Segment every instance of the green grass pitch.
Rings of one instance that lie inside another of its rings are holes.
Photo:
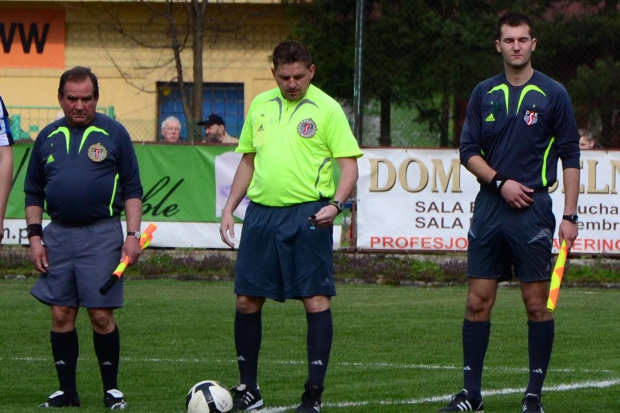
[[[466,291],[465,287],[417,288],[364,285],[339,285],[333,304],[335,335],[324,395],[324,412],[434,412],[447,403],[450,395],[459,391],[462,384],[461,329]],[[146,412],[183,413],[186,393],[193,384],[204,379],[218,380],[228,387],[239,384],[233,338],[234,300],[231,282],[207,282],[164,280],[139,281],[128,279],[125,286],[125,308],[116,312],[122,343],[119,383],[133,413]],[[617,413],[620,409],[620,354],[619,289],[568,289],[561,290],[556,313],[556,341],[544,392],[545,411],[558,413],[577,412]],[[2,329],[0,344],[0,412],[41,412],[36,406],[58,388],[49,343],[50,310],[28,294],[34,279],[0,281],[0,322]],[[282,304],[268,301],[263,311],[263,343],[259,365],[259,382],[265,401],[264,413],[292,411],[298,403],[306,376],[305,319],[301,303],[292,301]],[[520,401],[527,382],[527,323],[518,288],[500,288],[493,316],[491,339],[483,382],[486,412],[521,412]],[[78,366],[78,386],[82,402],[81,412],[104,412],[99,372],[92,345],[92,332],[84,310],[79,315],[80,360]]]

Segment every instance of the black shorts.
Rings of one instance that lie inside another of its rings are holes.
[[[236,263],[235,294],[263,297],[280,301],[320,295],[331,296],[336,295],[333,271],[333,227],[325,228],[313,228],[309,220],[310,216],[317,213],[323,206],[328,205],[327,201],[317,201],[285,207],[269,207],[251,202],[246,211]]]
[[[527,208],[517,209],[510,207],[501,195],[481,190],[476,197],[472,222],[468,235],[468,260],[467,277],[480,278],[501,279],[506,272],[507,265],[514,263],[515,275],[523,282],[549,281],[551,273],[552,242],[555,229],[555,217],[552,210],[552,201],[548,193],[535,193],[531,195],[534,202]]]
[[[32,289],[31,294],[45,304],[67,307],[106,308],[118,308],[123,306],[123,277],[115,284],[105,296],[99,293],[99,289],[108,279],[119,263],[124,239],[120,219],[116,217],[98,221],[91,225],[72,227],[53,222],[44,228],[42,237],[47,253],[48,263],[47,274],[42,274]]]

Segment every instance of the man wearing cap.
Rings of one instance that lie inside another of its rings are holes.
[[[225,122],[219,115],[215,114],[211,114],[203,121],[196,123],[199,125],[205,125],[205,137],[204,142],[210,143],[221,144],[235,144],[235,145],[239,143],[239,139],[233,137],[229,135],[226,131]]]

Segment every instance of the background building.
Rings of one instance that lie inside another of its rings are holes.
[[[0,91],[11,114],[14,133],[18,139],[34,139],[39,130],[55,118],[60,109],[57,100],[58,79],[64,70],[79,65],[90,67],[99,76],[100,86],[99,109],[125,124],[135,142],[159,140],[159,124],[166,116],[175,115],[183,122],[182,139],[186,140],[191,127],[195,128],[193,120],[186,124],[176,64],[181,65],[186,92],[193,90],[194,70],[193,63],[192,6],[200,7],[200,1],[107,1],[85,0],[62,1],[24,0],[3,0],[0,4]],[[274,46],[289,36],[288,20],[285,7],[280,1],[260,0],[223,0],[206,5],[202,44],[203,95],[202,116],[215,112],[225,118],[228,132],[235,137],[239,135],[247,107],[254,96],[275,86],[270,70],[270,56]],[[180,57],[176,62],[173,51],[175,34]]]

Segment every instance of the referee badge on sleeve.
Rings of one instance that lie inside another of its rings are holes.
[[[91,145],[88,149],[87,154],[90,160],[94,162],[100,162],[104,160],[107,156],[107,150],[102,144],[98,143]]]

